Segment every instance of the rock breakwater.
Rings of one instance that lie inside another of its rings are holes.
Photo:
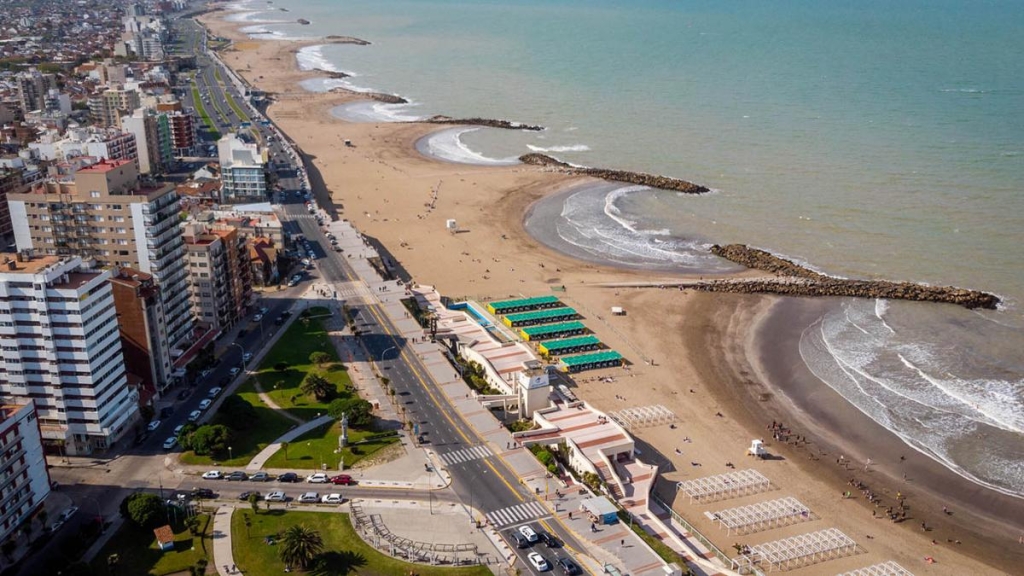
[[[931,286],[909,282],[897,282],[881,280],[864,280],[835,278],[810,270],[805,267],[762,250],[738,244],[723,246],[716,245],[711,248],[712,253],[746,267],[766,271],[783,277],[745,280],[721,280],[702,282],[691,287],[697,290],[715,292],[750,293],[767,293],[791,296],[803,296],[818,297],[824,296],[843,297],[875,298],[956,304],[969,309],[995,309],[1001,301],[997,296],[985,292],[946,286]]]
[[[534,131],[541,131],[545,128],[541,126],[523,124],[506,120],[502,120],[482,118],[454,118],[442,115],[436,115],[418,122],[422,122],[436,124],[466,125],[480,126],[501,129]]]
[[[544,154],[536,153],[531,153],[518,157],[523,164],[556,168],[565,173],[575,175],[585,175],[611,181],[615,181],[692,194],[701,194],[709,192],[709,188],[680,179],[638,172],[587,167],[574,166]]]

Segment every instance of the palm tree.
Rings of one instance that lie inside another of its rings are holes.
[[[318,374],[309,374],[303,381],[300,388],[303,393],[315,397],[317,401],[323,401],[331,398],[336,392],[336,386]]]
[[[313,559],[323,551],[323,543],[320,533],[316,530],[308,528],[303,525],[296,525],[286,529],[281,540],[279,552],[280,559],[290,566],[295,565],[305,570]]]

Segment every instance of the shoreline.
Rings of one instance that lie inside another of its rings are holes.
[[[704,476],[725,471],[720,461],[724,450],[737,454],[749,439],[749,425],[725,426],[713,413],[728,402],[724,391],[736,389],[731,379],[708,375],[706,363],[717,362],[719,372],[743,370],[742,365],[710,358],[718,348],[733,350],[747,341],[754,318],[723,319],[730,334],[720,331],[710,338],[699,318],[724,314],[737,299],[760,299],[768,297],[699,294],[670,291],[612,290],[597,287],[594,281],[655,281],[662,274],[678,278],[677,272],[641,273],[602,266],[560,254],[533,239],[523,227],[523,216],[533,202],[585,180],[550,170],[519,166],[504,168],[443,164],[419,156],[414,142],[437,128],[422,124],[351,124],[329,117],[327,109],[360,98],[360,94],[312,94],[280,98],[267,112],[301,149],[317,179],[318,196],[367,235],[384,244],[418,281],[435,285],[445,294],[487,299],[523,293],[540,293],[558,284],[570,287],[565,299],[577,305],[604,341],[634,358],[658,358],[658,365],[638,366],[629,374],[611,370],[598,373],[639,379],[626,390],[632,405],[664,403],[681,417],[694,441],[684,458],[670,456],[679,433],[665,429],[637,430],[639,444],[651,446],[665,462],[665,483],[692,474]],[[866,542],[861,535],[867,523],[827,504],[835,490],[826,483],[827,469],[805,468],[790,462],[756,463],[778,485],[801,496],[830,525],[838,525],[869,551],[872,560],[896,559],[916,573],[995,573],[966,556],[967,548],[942,556],[940,568],[923,569],[919,558],[932,547],[925,537],[910,530],[880,528],[887,538]],[[251,67],[239,66],[244,57],[260,63],[283,50],[303,43],[246,39],[258,47],[232,56],[233,68],[257,87],[290,86],[298,78],[313,78],[318,72],[299,70],[294,58],[283,70],[262,70],[268,79],[253,80]],[[604,411],[615,410],[619,399],[610,388],[588,378],[579,381],[581,395]],[[835,573],[837,567],[852,568],[872,563],[861,555],[846,563],[838,561],[802,570],[800,574]],[[591,310],[607,309],[608,304],[625,304],[631,312],[626,318],[604,318]],[[440,232],[445,217],[457,217],[468,233],[451,235]],[[693,359],[680,358],[678,340],[663,336],[679,333]],[[424,208],[431,188],[441,189],[437,207]],[[1018,559],[1002,549],[998,563],[1008,565]],[[328,190],[346,190],[345,197],[328,202]],[[687,465],[693,458],[706,462],[706,468],[693,470]],[[342,134],[357,144],[352,150],[338,144]],[[715,529],[705,533],[722,541]]]

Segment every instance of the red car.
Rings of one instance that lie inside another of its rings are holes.
[[[353,479],[348,475],[341,474],[330,478],[330,483],[337,485],[349,485],[354,484]]]

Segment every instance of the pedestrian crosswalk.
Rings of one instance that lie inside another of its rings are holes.
[[[482,445],[440,454],[441,460],[448,465],[453,465],[491,456],[494,454],[485,446]]]
[[[535,501],[529,502],[504,508],[484,514],[491,526],[500,528],[509,525],[528,521],[549,515],[548,510],[543,505]]]

